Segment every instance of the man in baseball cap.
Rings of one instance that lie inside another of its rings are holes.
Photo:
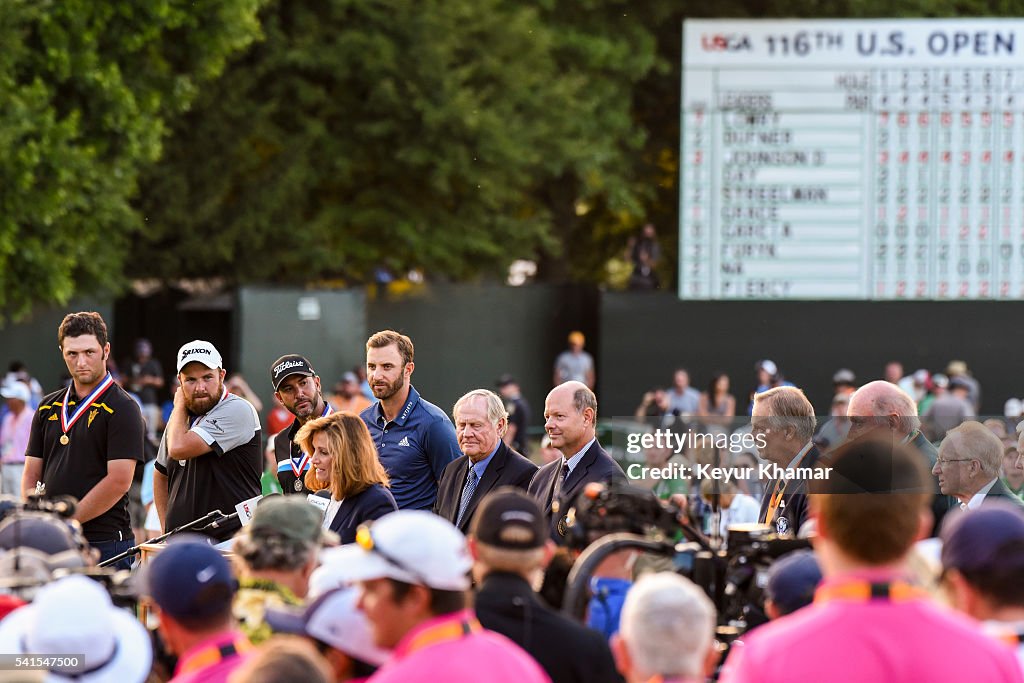
[[[534,657],[555,682],[619,682],[610,648],[602,635],[565,617],[546,606],[532,589],[531,583],[543,569],[554,551],[546,518],[537,501],[515,487],[501,487],[483,500],[471,527],[469,546],[474,561],[473,573],[479,584],[473,606],[482,625],[508,637]]]
[[[272,628],[265,621],[265,610],[269,607],[299,606],[307,595],[310,576],[319,563],[319,551],[326,545],[337,545],[337,535],[322,528],[322,511],[302,497],[274,495],[261,499],[250,523],[237,534],[232,547],[240,579],[234,612],[242,625],[242,630],[255,645],[270,637]]]
[[[322,554],[323,565],[336,567],[339,575],[360,585],[359,606],[371,624],[376,646],[393,650],[393,658],[373,677],[376,683],[426,683],[438,680],[475,683],[483,676],[493,683],[530,683],[549,680],[537,663],[505,637],[485,630],[466,606],[471,561],[463,535],[448,521],[423,510],[401,510],[381,517],[370,526],[360,527],[355,544],[327,550]]]
[[[141,593],[149,598],[156,608],[160,634],[169,651],[179,658],[174,674],[174,681],[223,680],[241,663],[243,655],[253,648],[245,636],[236,630],[231,610],[237,584],[225,557],[205,541],[192,535],[170,543],[143,569],[141,576]]]
[[[277,477],[285,495],[300,494],[304,496],[315,492],[308,489],[303,482],[310,465],[310,458],[293,439],[303,424],[331,413],[333,409],[323,398],[320,378],[308,360],[301,355],[289,354],[279,358],[271,365],[270,374],[276,397],[295,418],[290,426],[274,439],[274,452],[277,465]]]
[[[182,346],[177,355],[179,388],[174,395],[174,405],[159,448],[154,477],[154,500],[162,527],[170,531],[202,517],[215,510],[230,514],[239,503],[260,496],[263,465],[260,422],[257,412],[249,401],[225,390],[223,360],[216,348],[207,341],[195,340]],[[220,542],[229,538],[241,527],[237,519],[218,526],[209,534]]]
[[[983,507],[948,516],[941,533],[943,543],[941,555],[945,583],[953,605],[956,609],[982,621],[986,630],[1017,646],[1018,658],[1024,667],[1024,583],[1021,579],[1024,574],[1024,512],[1018,506],[998,500]]]

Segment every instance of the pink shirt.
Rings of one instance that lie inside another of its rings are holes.
[[[232,631],[218,635],[195,645],[180,657],[173,677],[169,683],[226,683],[231,673],[244,662],[245,656],[253,647],[243,634]]]
[[[25,454],[29,441],[33,416],[33,411],[26,406],[17,416],[12,412],[6,413],[0,423],[0,462],[7,463],[24,463]]]
[[[461,683],[478,683],[483,680],[492,683],[550,683],[550,679],[536,661],[505,636],[481,628],[472,612],[467,610],[432,619],[418,626],[405,635],[394,651],[393,657],[369,679],[370,683]]]
[[[950,682],[1023,683],[1024,677],[1010,649],[983,634],[976,623],[933,604],[927,598],[855,600],[838,598],[825,601],[819,599],[825,589],[854,581],[886,581],[893,577],[867,572],[827,578],[817,592],[815,604],[753,630],[742,645],[734,645],[721,677],[722,683],[814,683],[838,679],[845,683]]]

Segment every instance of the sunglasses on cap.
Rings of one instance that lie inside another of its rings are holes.
[[[424,578],[422,574],[396,558],[382,549],[375,541],[369,524],[363,523],[357,528],[356,539],[356,544],[360,547],[369,552],[376,553],[386,561],[401,570],[409,574],[415,578],[417,582],[425,586],[430,584]]]

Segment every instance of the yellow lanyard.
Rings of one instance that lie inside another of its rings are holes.
[[[428,628],[415,636],[409,644],[406,654],[443,642],[455,640],[483,630],[483,628],[476,618],[465,618],[458,621],[451,621]]]
[[[766,514],[765,523],[769,524],[774,520],[775,514],[779,507],[786,487],[787,479],[780,479],[776,481],[775,487],[770,499]]]
[[[902,581],[896,581],[891,583],[881,582],[875,583],[864,580],[858,581],[849,581],[819,588],[815,593],[814,602],[821,604],[831,601],[840,600],[859,602],[867,602],[873,600],[884,600],[892,602],[902,602],[925,598],[929,595],[922,589]]]

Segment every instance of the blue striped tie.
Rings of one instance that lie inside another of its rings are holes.
[[[469,468],[469,472],[462,492],[458,514],[456,522],[457,527],[461,526],[461,523],[472,497],[478,484],[479,479],[475,469],[471,464]]]

